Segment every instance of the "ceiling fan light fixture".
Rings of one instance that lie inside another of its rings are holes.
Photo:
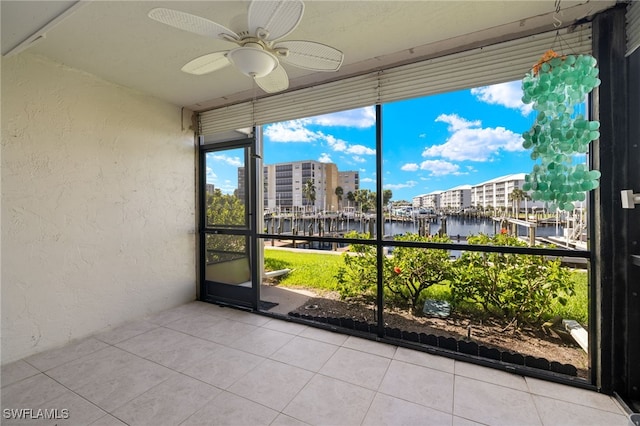
[[[258,48],[246,47],[247,46],[234,49],[228,52],[227,57],[231,63],[237,67],[243,74],[253,78],[260,78],[265,76],[272,72],[278,65],[278,61],[276,57],[270,53]]]

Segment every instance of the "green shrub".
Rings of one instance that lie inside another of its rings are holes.
[[[344,262],[344,266],[340,266],[335,277],[337,280],[337,289],[342,298],[361,296],[375,296],[377,284],[377,257],[376,246],[372,245],[358,244],[352,244],[348,251],[341,255]],[[355,231],[351,231],[345,235],[345,238],[360,239],[369,239],[368,234],[360,234]]]
[[[452,269],[448,251],[440,249],[431,249],[407,247],[394,247],[392,256],[385,269],[384,280],[385,286],[393,296],[409,306],[416,312],[420,312],[424,301],[424,292],[434,284],[440,284],[451,278]],[[416,234],[408,234],[394,238],[397,241],[408,241],[445,243],[450,242],[449,237],[422,237]]]
[[[424,292],[432,285],[441,283],[450,278],[451,264],[447,250],[404,247],[394,247],[392,256],[385,256],[381,266],[383,273],[383,281],[389,302],[402,304],[411,307],[414,311],[418,311],[424,299]],[[367,296],[375,296],[376,290],[378,265],[375,245],[353,244],[348,253],[343,254],[344,266],[340,268],[336,276],[338,283],[338,290],[342,297]],[[422,237],[416,234],[408,234],[396,237],[398,241],[434,242],[443,243],[451,241],[446,237]],[[360,234],[353,232],[346,235],[347,238],[367,239],[369,234]]]
[[[496,315],[516,325],[524,323],[536,324],[551,311],[554,300],[562,305],[566,304],[566,296],[574,296],[573,284],[568,269],[561,266],[560,260],[538,255],[527,255],[504,253],[478,252],[465,252],[455,263],[451,288],[454,305],[470,302],[482,307],[485,313]],[[527,246],[516,237],[501,234],[491,237],[481,234],[467,239],[470,245],[476,244],[502,246]]]

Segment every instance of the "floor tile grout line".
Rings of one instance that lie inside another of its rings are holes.
[[[560,397],[553,397],[537,392],[533,391],[529,385],[529,381],[527,377],[524,377],[525,381],[527,384],[528,393],[533,396],[538,396],[550,399],[552,399],[571,404],[594,409],[605,412],[613,413],[618,414],[618,412],[599,408],[592,405],[585,405],[584,403],[574,400],[570,400]],[[609,395],[602,393],[596,392],[592,392],[597,395],[601,395],[608,398],[612,400],[613,404],[619,409],[622,414],[624,411],[613,397]],[[576,390],[588,392],[592,391],[576,388],[566,385],[562,385],[554,383],[550,383],[553,385],[562,386],[566,386],[572,390]]]
[[[214,396],[210,399],[201,407],[196,410],[184,419],[178,424],[178,426],[182,425],[192,417],[195,415],[207,405],[211,403],[218,398],[225,392],[227,392],[226,390],[222,389],[221,388],[221,392]]]
[[[119,326],[113,327],[107,330],[96,333],[89,336],[101,342],[114,346],[117,344],[146,333],[158,328],[162,327],[154,323],[147,321],[144,319],[140,319],[138,320],[134,320],[126,322]],[[146,322],[150,324],[154,325],[154,327],[148,330],[139,333],[122,340],[115,342],[110,342],[102,340],[98,336],[114,331],[129,324],[135,323],[138,322]]]
[[[157,384],[137,395],[133,397],[119,406],[110,411],[104,408],[89,400],[52,377],[48,375],[46,376],[50,378],[80,397],[86,400],[100,409],[105,412],[112,415],[113,411],[114,411],[127,404],[148,391],[153,388],[165,382],[171,378],[171,376],[163,380]],[[140,356],[127,351],[114,345],[109,345],[112,347],[123,351],[141,360],[147,361],[153,363],[171,371],[180,374],[180,373],[174,370],[156,363]],[[108,348],[104,348],[101,350],[105,350]]]
[[[383,382],[387,375],[389,371],[394,360],[392,357],[389,361],[389,362],[386,367],[385,371],[381,378],[380,382],[377,387],[375,391],[377,393],[379,392]],[[394,350],[394,356],[397,350],[397,347],[395,352]]]
[[[239,378],[237,380],[244,378],[248,374],[260,365],[267,359],[271,360],[270,356],[274,354],[267,356],[261,355],[250,352],[231,346],[228,344],[221,343],[211,340],[205,339],[201,337],[192,335],[182,331],[164,327],[168,329],[185,335],[194,338],[221,346],[225,348],[234,350],[258,357],[263,359],[259,363]],[[184,375],[184,376],[193,378],[209,385],[214,386],[209,383],[202,381],[183,372],[174,369],[147,358],[134,353],[120,347],[113,345],[109,345],[114,347],[137,357],[141,359],[155,364],[168,369],[174,372]],[[272,360],[287,365],[287,364],[277,360]],[[284,344],[283,346],[290,342],[290,341]],[[206,359],[205,355],[202,359]],[[281,349],[279,348],[274,353]],[[301,367],[296,367],[302,369]]]
[[[454,414],[452,414],[452,417],[456,417],[464,419],[477,424],[485,426],[491,426],[490,424],[484,423],[477,420],[472,419],[468,417],[463,416]]]
[[[442,373],[451,375],[455,377],[455,373],[453,372],[445,371],[440,369],[422,365],[420,364],[415,364],[407,361],[396,359],[392,359],[392,361],[394,361],[422,368]]]
[[[305,384],[291,399],[284,407],[279,413],[296,419],[304,423],[308,423],[304,421],[295,417],[289,415],[285,413],[285,411],[288,407],[296,398],[296,397],[306,389],[316,376],[321,375],[319,372],[315,372]]]
[[[317,371],[311,370],[307,368],[301,366],[290,364],[280,360],[272,358],[272,356],[276,354],[276,353],[290,342],[286,342],[288,343],[284,345],[266,358],[273,361],[279,362],[283,364],[302,369],[306,371],[308,371],[315,374],[319,372],[335,354],[340,347],[335,345],[329,344],[329,345],[333,346],[337,347],[336,348],[329,358],[321,365]],[[319,343],[323,343],[325,342],[321,342]]]
[[[306,388],[311,381],[315,375],[313,375],[304,385],[285,405],[281,410],[277,410],[262,403],[254,400],[246,396],[238,394],[228,389],[233,385],[230,385],[227,389],[223,389],[223,392],[227,392],[233,395],[260,405],[273,411],[280,413],[278,414],[288,415],[283,412],[288,406],[298,395],[302,390]],[[237,379],[240,380],[242,379]],[[288,416],[291,417],[293,416]],[[274,420],[275,422],[275,417]]]
[[[454,373],[453,373],[456,377],[460,377],[474,380],[508,389],[516,391],[525,392],[534,395],[534,393],[530,391],[527,383],[524,376],[521,376],[517,374],[513,373],[504,372],[504,373],[514,375],[512,376],[522,378],[525,383],[526,390],[520,389],[513,387],[504,385],[490,381],[486,379],[481,379],[479,378],[457,373],[454,365]],[[455,360],[456,364],[463,361]],[[490,370],[493,371],[502,372],[504,371],[498,370]],[[484,368],[479,366],[475,367]]]
[[[384,394],[380,392],[380,389],[384,381],[384,380],[388,373],[392,363],[394,359],[392,357],[387,365],[384,373],[381,378],[380,382],[375,390],[372,398],[368,405],[360,424],[361,425],[363,424],[376,398],[379,393]],[[395,355],[397,351],[397,347],[393,354]]]
[[[563,403],[585,408],[588,408],[599,412],[613,414],[617,415],[628,416],[622,409],[618,412],[608,410],[600,408],[590,405],[586,405],[581,403],[558,398],[546,395],[530,393],[531,397],[535,400],[533,397],[543,398],[545,399]]]
[[[414,366],[425,368],[443,373],[450,374],[455,374],[455,368],[453,372],[443,370],[439,368],[424,365],[400,359],[395,358],[395,355],[392,361],[395,361],[400,362]]]
[[[177,372],[180,375],[187,378],[192,379],[212,387],[220,391],[205,402],[185,418],[181,420],[179,424],[180,424],[187,420],[192,415],[196,413],[202,409],[216,398],[226,390],[219,388],[215,386],[193,377]],[[123,419],[119,417],[114,414],[119,409],[132,402],[136,399],[142,396],[168,381],[174,377],[168,377],[168,378],[157,384],[148,389],[142,393],[116,408],[111,412],[107,412],[111,415],[126,424],[130,424]]]
[[[455,410],[456,390],[456,385],[457,379],[456,381],[457,376],[455,372],[455,363],[456,361],[454,359],[454,368],[452,380],[452,393],[451,410],[452,416],[455,416]],[[453,417],[452,420],[453,422]]]
[[[539,411],[537,404],[535,404],[535,400],[534,396],[539,396],[527,391],[519,390],[507,387],[497,384],[477,379],[459,375],[454,375],[454,387],[455,385],[455,378],[459,377],[466,380],[469,380],[494,386],[501,388],[509,392],[517,392],[525,394],[530,398],[534,405],[536,415],[539,421],[539,425],[543,426],[542,418]],[[454,394],[454,402],[455,400],[455,392]]]
[[[539,423],[542,426],[544,426],[544,424],[541,413],[540,414],[541,409],[536,402],[536,398],[534,398],[534,394],[530,393],[529,394],[529,395],[533,403]]]
[[[0,389],[5,389],[16,384],[20,383],[25,380],[32,378],[40,374],[44,374],[44,372],[38,371],[37,373],[23,378],[19,380],[9,384],[5,385],[3,385]]]
[[[63,346],[46,350],[36,354],[23,358],[17,361],[23,361],[37,370],[42,373],[57,368],[84,357],[95,353],[107,348],[100,348],[72,359],[44,370],[41,369],[28,361],[26,360],[29,358],[38,355],[43,354],[50,351],[59,350],[72,343],[71,342]],[[100,340],[95,338],[94,335],[91,335],[82,339],[78,339],[78,341],[82,341],[87,340],[92,338],[97,341],[103,344],[110,346],[115,346],[111,344]]]
[[[395,348],[394,353],[391,357],[374,353],[371,352],[364,349],[349,347],[350,346],[345,346],[345,343],[350,339],[348,339],[339,346],[349,349],[360,352],[367,353],[381,357],[390,359],[394,359],[395,354],[397,351],[398,346],[394,345],[389,345],[387,346],[392,346]],[[380,343],[374,340],[369,341],[368,339],[362,339],[369,342]],[[382,343],[381,344],[387,345],[388,344]],[[351,337],[355,337],[353,336],[348,336]]]
[[[88,403],[102,411],[106,413],[107,414],[111,414],[107,410],[102,407],[101,407],[94,402],[81,395],[75,391],[64,384],[60,382],[54,378],[50,376],[44,372],[39,373],[42,374],[55,382],[59,385]],[[105,416],[100,416],[103,417]]]
[[[192,376],[182,371],[169,367],[158,362],[128,351],[125,349],[115,346],[114,347],[132,355],[140,359],[151,363],[161,367],[169,370],[175,373],[188,378],[193,379],[199,382],[213,387],[222,391],[226,390],[203,380],[197,377]],[[206,342],[215,343],[219,345],[230,349],[234,349],[243,352],[245,352],[238,349],[227,347],[224,345],[194,336],[188,336],[197,338]],[[200,360],[203,360],[210,355],[206,355]],[[164,381],[168,380],[172,377],[170,377],[157,385],[164,383]],[[256,367],[264,361],[264,359],[256,365]],[[198,361],[197,361],[192,365],[196,365]],[[153,386],[154,387],[158,385]]]
[[[387,393],[383,391],[375,391],[375,395],[379,394],[400,400],[406,402],[420,406],[431,410],[437,411],[444,414],[449,415],[455,416],[455,412],[454,414],[453,411],[449,412],[444,411],[440,409],[433,407],[417,402],[413,401],[394,395]],[[335,379],[338,380],[340,379]],[[462,416],[457,416],[460,417]]]
[[[140,394],[133,397],[119,406],[110,411],[89,400],[49,375],[44,372],[39,373],[45,375],[71,392],[90,403],[106,413],[117,417],[112,413],[116,410],[130,402],[159,385],[172,378],[170,376]],[[189,377],[212,386],[212,385],[192,377],[148,359],[119,347],[114,344],[104,343],[111,347],[120,350],[141,360],[149,362],[186,377]],[[51,370],[78,360],[85,357],[92,355],[100,351],[108,349],[109,348],[102,348],[98,350],[68,362],[52,368],[46,371]]]

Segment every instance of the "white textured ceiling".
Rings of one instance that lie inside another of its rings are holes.
[[[72,11],[46,29],[46,36],[27,48],[26,52],[45,56],[68,66],[86,71],[108,80],[149,94],[178,105],[201,110],[265,94],[253,87],[253,82],[231,67],[203,76],[185,74],[179,70],[185,63],[200,55],[234,47],[231,43],[209,39],[163,25],[148,18],[148,11],[157,7],[178,9],[210,19],[237,31],[246,19],[248,1],[89,1],[73,7],[74,1],[2,1],[2,50],[4,54],[72,5]],[[345,56],[343,66],[338,73],[318,73],[287,66],[292,89],[456,50],[463,46],[476,46],[545,29],[553,29],[555,1],[538,0],[530,1],[329,1],[308,0],[306,4],[305,14],[298,28],[285,39],[290,40],[306,39],[330,45],[342,50]],[[614,5],[615,0],[607,1],[562,1],[560,17],[564,24],[572,23]]]

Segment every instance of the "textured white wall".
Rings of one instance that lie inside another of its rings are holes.
[[[36,56],[22,54],[2,61],[2,204],[2,364],[57,346],[108,327],[195,299],[196,292],[195,275],[194,162],[193,131],[182,130],[181,108]],[[184,128],[192,123],[185,115]]]

